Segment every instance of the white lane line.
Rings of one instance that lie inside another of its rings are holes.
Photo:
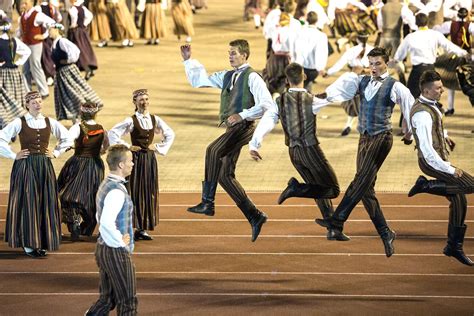
[[[389,204],[385,205],[381,205],[382,208],[424,208],[428,210],[433,211],[429,208],[446,208],[449,206],[447,202],[445,205],[409,205],[405,204],[397,205]],[[293,204],[288,205],[268,204],[255,204],[259,207],[270,207],[283,208],[306,207],[310,207],[314,208],[318,206],[315,204]],[[181,207],[186,208],[194,205],[191,204],[160,204],[160,207]],[[233,207],[237,208],[236,204],[216,204],[215,207]],[[356,208],[364,208],[364,205],[357,205]],[[7,204],[0,204],[0,207],[7,207]],[[474,208],[474,205],[468,205],[467,208]],[[339,204],[334,204],[335,209]]]
[[[137,271],[136,274],[167,275],[270,275],[274,276],[283,275],[299,275],[303,276],[320,275],[330,275],[369,276],[395,276],[430,277],[456,277],[469,278],[474,277],[474,274],[454,274],[432,273],[375,273],[353,272],[302,272],[268,271],[256,271],[252,272],[246,271],[228,271],[230,272],[222,271]],[[88,274],[99,274],[99,271],[60,271],[50,272],[46,271],[42,272],[34,271],[29,272],[27,271],[17,271],[15,272],[0,272],[0,275],[40,275],[44,274],[59,275]]]
[[[160,235],[149,235],[155,238],[249,238],[251,235],[216,235],[208,234],[210,235],[192,234],[175,235],[167,234],[162,234]],[[327,235],[259,235],[259,239],[264,238],[327,238]],[[397,240],[406,239],[447,239],[446,235],[397,235]],[[351,239],[358,238],[381,239],[378,235],[350,235]],[[467,236],[463,239],[474,239],[474,237],[469,237]]]
[[[133,256],[148,256],[152,255],[169,256],[187,256],[191,255],[200,256],[281,256],[279,257],[286,256],[345,256],[349,257],[353,256],[357,257],[360,256],[381,256],[385,257],[385,253],[325,253],[313,252],[315,253],[307,252],[193,252],[189,251],[177,252],[134,252]],[[401,254],[394,254],[394,256],[403,257],[445,257],[445,254],[415,253],[403,253]],[[94,255],[94,252],[51,252],[47,254],[50,256],[77,255]],[[3,252],[0,256],[10,254],[18,254],[18,252]],[[474,256],[473,254],[465,254],[469,256]]]
[[[248,221],[245,219],[203,219],[167,218],[160,218],[159,221],[162,222],[243,222],[247,223]],[[448,220],[428,220],[416,219],[412,220],[394,219],[387,219],[387,222],[391,222],[393,223],[397,222],[402,223],[448,223]],[[315,219],[268,219],[267,222],[315,222]],[[348,220],[347,222],[356,222],[361,223],[372,222],[371,220],[365,219],[356,219],[352,220]],[[474,220],[465,220],[465,223],[474,223]],[[0,222],[5,222],[5,219],[0,219]]]
[[[375,298],[398,299],[404,298],[405,299],[457,299],[461,300],[468,299],[474,299],[474,296],[436,295],[412,295],[390,294],[380,295],[382,294],[329,294],[307,293],[271,293],[267,292],[259,293],[246,293],[232,292],[228,293],[220,292],[213,292],[209,293],[205,292],[174,292],[164,293],[154,292],[146,292],[140,293],[139,291],[138,296],[193,296],[197,297],[206,296],[206,297],[213,296],[229,296],[236,297],[234,296],[255,297],[289,297],[330,298]],[[37,293],[22,293],[0,292],[0,296],[97,296],[98,292],[69,292],[59,293],[55,292],[49,293],[45,292]]]

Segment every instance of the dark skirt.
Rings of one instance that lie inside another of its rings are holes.
[[[51,77],[53,79],[56,73],[55,65],[52,59],[52,47],[53,41],[54,40],[49,37],[43,41],[42,52],[41,63],[42,61],[42,67],[44,71],[46,78]]]
[[[154,230],[154,228],[157,224],[158,219],[159,205],[158,201],[159,197],[158,178],[158,166],[155,154],[152,150],[141,150],[137,152],[133,152],[133,158],[134,166],[130,177],[129,178],[129,190],[134,206],[134,225],[137,230]]]
[[[288,55],[272,54],[267,61],[265,69],[263,71],[262,76],[271,94],[278,92],[279,94],[283,93],[286,87],[286,82],[285,67],[289,64],[290,58]]]
[[[38,248],[44,249],[52,251],[59,248],[61,233],[61,221],[56,178],[54,170],[50,160],[44,155],[36,155],[32,154],[26,158],[15,161],[12,169],[10,181],[10,190],[6,220],[5,239],[9,246],[13,248],[23,247]]]
[[[84,78],[82,78],[78,68],[75,64],[71,64],[59,68],[56,75],[54,88],[55,106],[56,115],[58,120],[71,119],[78,117],[81,104],[88,102],[98,103],[100,109],[102,106],[102,102],[97,95],[87,83]]]
[[[94,70],[98,68],[97,64],[97,60],[95,54],[91,45],[91,41],[88,32],[86,28],[77,27],[75,28],[70,28],[68,32],[68,39],[75,44],[80,50],[80,54],[78,62],[76,63],[81,71],[89,70]]]
[[[458,79],[462,90],[465,95],[468,96],[472,106],[474,107],[474,62],[471,62],[459,67],[457,70]]]
[[[100,157],[83,157],[74,155],[67,160],[60,173],[58,179],[58,189],[62,212],[62,221],[67,224],[80,223],[81,233],[83,235],[91,236],[94,231],[96,224],[96,203],[95,198],[100,184],[104,177],[104,163]]]
[[[449,89],[456,90],[462,90],[459,83],[456,69],[461,66],[467,63],[466,59],[462,57],[458,57],[453,53],[447,53],[449,54],[444,54],[440,56],[436,59],[435,66],[436,71],[440,74],[444,86]]]

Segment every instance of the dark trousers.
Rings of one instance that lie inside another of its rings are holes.
[[[235,125],[227,128],[224,134],[219,137],[207,147],[205,161],[205,180],[209,182],[218,182],[234,201],[238,205],[243,203],[249,200],[244,190],[235,177],[235,168],[240,154],[241,148],[251,140],[255,127],[254,122],[245,120]]]
[[[317,185],[327,189],[321,191],[324,198],[316,199],[315,200],[324,218],[326,218],[333,213],[333,207],[331,199],[337,197],[340,192],[338,181],[335,173],[332,167],[329,163],[319,145],[313,145],[315,146],[303,147],[297,146],[289,148],[289,154],[291,162],[303,179],[306,184]]]
[[[454,177],[454,175],[448,174],[437,170],[431,167],[423,158],[419,158],[418,162],[421,170],[428,175],[446,183],[446,190],[448,194],[446,197],[449,200],[450,204],[449,224],[453,226],[463,226],[467,211],[467,202],[465,194],[469,194],[474,192],[474,179],[471,175],[464,171],[462,176],[458,178]]]
[[[112,248],[105,245],[97,244],[95,255],[97,264],[99,268],[100,278],[100,296],[98,300],[88,311],[85,315],[92,315],[97,316],[108,315],[110,311],[117,307],[117,315],[137,315],[137,309],[138,301],[136,295],[136,288],[135,267],[131,259],[129,252],[124,248]]]
[[[318,74],[318,72],[316,69],[312,69],[304,68],[304,72],[307,78],[305,79],[304,83],[304,87],[310,94],[312,91],[312,87],[313,81],[317,78]]]
[[[354,179],[349,186],[341,202],[337,208],[333,217],[335,221],[341,223],[345,222],[356,205],[361,200],[379,234],[385,233],[388,227],[379,203],[376,197],[374,188],[378,172],[391,149],[393,141],[392,131],[388,131],[374,136],[366,134],[360,135],[357,157],[357,171]]]

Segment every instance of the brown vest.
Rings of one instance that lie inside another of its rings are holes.
[[[131,137],[132,145],[137,146],[138,146],[142,149],[148,149],[149,145],[152,144],[154,137],[154,130],[156,125],[155,116],[150,114],[151,119],[152,123],[152,129],[148,130],[144,129],[142,129],[136,116],[137,115],[132,116],[134,127],[131,133]]]
[[[41,43],[43,41],[34,39],[35,34],[36,35],[40,35],[42,34],[42,30],[40,26],[35,26],[34,23],[35,18],[38,13],[37,11],[33,11],[31,15],[30,15],[28,19],[25,18],[25,13],[22,14],[21,18],[22,36],[22,40],[25,44],[29,45],[33,45]]]
[[[390,37],[401,38],[402,18],[400,17],[402,6],[398,0],[394,1],[389,1],[381,8],[383,19],[383,32],[384,36]]]
[[[51,128],[49,118],[45,118],[46,128],[38,129],[30,128],[27,123],[25,117],[21,117],[22,127],[19,136],[21,147],[22,150],[27,149],[29,150],[30,154],[45,154],[48,147],[51,132]]]
[[[79,137],[75,141],[75,151],[74,155],[84,157],[99,157],[102,145],[104,138],[104,130],[102,126],[98,124],[93,125],[89,125],[85,123],[81,123],[87,126],[88,130],[87,135],[84,134],[84,132],[81,127]]]
[[[445,140],[444,133],[441,116],[437,112],[432,106],[426,104],[421,102],[418,98],[417,100],[412,108],[410,115],[410,119],[412,119],[414,114],[418,112],[425,111],[429,113],[432,119],[432,135],[433,147],[435,150],[444,161],[448,161],[448,156],[449,154],[447,150]],[[413,128],[413,133],[417,146],[419,148],[419,140],[417,134],[416,128]],[[418,148],[418,155],[419,158],[424,158],[422,153]]]

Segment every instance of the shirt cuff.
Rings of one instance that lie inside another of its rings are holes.
[[[452,175],[456,174],[455,173],[455,168],[451,166],[449,166],[448,169],[448,173]]]
[[[53,150],[53,154],[54,158],[56,158],[60,156],[60,151],[58,150]]]

